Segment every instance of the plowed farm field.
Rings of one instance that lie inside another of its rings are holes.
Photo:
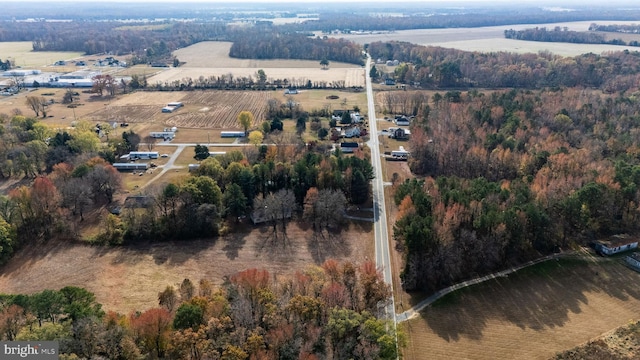
[[[86,116],[89,120],[98,121],[109,119],[120,122],[161,124],[165,126],[175,126],[181,128],[225,129],[238,129],[237,116],[241,111],[249,111],[253,113],[256,125],[264,120],[267,101],[271,98],[271,93],[267,92],[247,91],[195,91],[193,92],[138,92],[125,96]],[[181,102],[185,105],[171,113],[163,113],[162,109],[168,102]]]

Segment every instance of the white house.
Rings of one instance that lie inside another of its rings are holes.
[[[638,248],[638,241],[636,238],[632,238],[627,235],[622,234],[620,235],[615,235],[609,238],[604,240],[600,240],[596,242],[595,247],[596,251],[602,254],[607,255],[613,255],[622,252],[632,250]]]
[[[361,131],[359,127],[355,126],[353,126],[342,131],[342,137],[347,138],[358,137],[361,135]]]

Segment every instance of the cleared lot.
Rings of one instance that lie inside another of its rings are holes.
[[[362,44],[378,41],[404,41],[426,46],[431,45],[468,51],[489,52],[496,52],[501,51],[523,53],[547,51],[564,56],[574,56],[591,52],[599,54],[610,51],[621,51],[627,49],[631,51],[638,50],[638,48],[626,46],[591,44],[578,44],[523,41],[508,39],[504,39],[504,31],[509,29],[520,30],[537,27],[545,27],[550,30],[557,26],[575,31],[587,31],[591,23],[595,22],[599,24],[631,24],[635,22],[623,21],[582,21],[578,22],[538,24],[523,24],[489,27],[467,28],[429,29],[406,30],[380,34],[365,34],[361,35],[341,34],[339,37]],[[619,38],[623,35],[615,37]]]
[[[296,60],[269,60],[237,59],[228,57],[231,42],[202,42],[182,49],[176,50],[174,54],[184,65],[177,68],[170,68],[148,79],[149,84],[162,83],[189,78],[193,79],[225,76],[232,74],[234,78],[243,77],[251,77],[256,79],[258,70],[263,69],[269,79],[287,79],[288,83],[302,85],[309,81],[330,83],[336,81],[344,81],[346,87],[364,86],[364,67],[346,63],[330,62],[329,69],[323,70],[318,61]]]

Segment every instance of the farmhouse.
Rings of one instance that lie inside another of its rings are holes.
[[[395,80],[391,78],[387,78],[386,80],[385,78],[385,85],[395,85],[396,83],[396,81]]]
[[[390,128],[389,131],[389,138],[391,138],[399,140],[406,140],[410,138],[411,133],[409,129],[399,128]]]
[[[291,89],[286,89],[284,92],[285,95],[294,95],[299,93],[299,91],[297,89],[293,88]]]
[[[359,137],[361,135],[361,131],[359,127],[357,126],[352,126],[352,127],[345,129],[342,130],[342,137],[347,138]]]
[[[615,235],[607,239],[597,241],[595,244],[595,249],[598,253],[606,255],[611,255],[630,250],[637,249],[638,247],[638,240],[634,238],[631,238],[627,235],[622,234],[620,235]]]
[[[209,157],[212,157],[224,155],[227,153],[224,151],[219,151],[215,152],[209,152]]]
[[[191,172],[196,171],[200,166],[200,164],[196,164],[198,163],[194,164],[188,164],[188,171]]]

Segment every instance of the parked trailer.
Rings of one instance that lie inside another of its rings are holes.
[[[396,160],[407,160],[409,155],[409,152],[405,150],[403,146],[401,146],[400,145],[399,150],[395,150],[391,151],[391,157]]]
[[[183,103],[181,102],[171,102],[166,105],[169,107],[173,107],[177,109],[178,108],[183,106]]]
[[[175,132],[171,131],[159,131],[157,132],[150,132],[150,136],[154,138],[161,138],[167,140],[167,139],[172,140],[175,136]]]
[[[212,157],[224,155],[227,153],[223,151],[218,151],[216,152],[209,152],[209,156]]]
[[[148,159],[156,159],[160,156],[158,152],[130,152],[129,155],[129,160]]]
[[[133,171],[140,170],[144,171],[148,169],[149,168],[149,164],[145,163],[114,163],[113,166],[119,171]]]
[[[221,131],[221,137],[224,138],[238,138],[245,137],[246,135],[244,131]]]

